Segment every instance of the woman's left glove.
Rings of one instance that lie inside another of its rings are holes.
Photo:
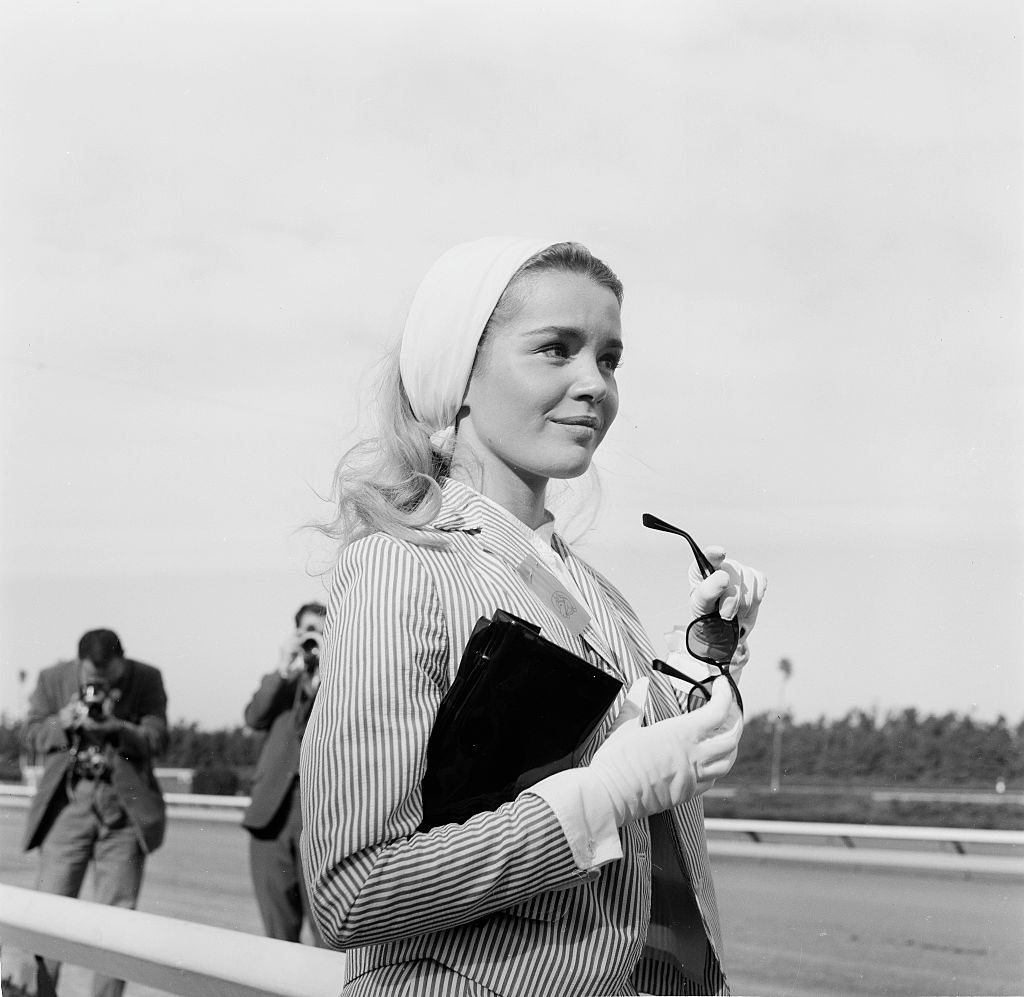
[[[731,675],[736,679],[749,658],[747,640],[757,619],[759,608],[767,589],[767,579],[764,573],[726,557],[725,548],[712,546],[705,549],[706,557],[717,570],[704,580],[695,562],[689,570],[691,612],[695,618],[717,611],[725,619],[738,618],[740,626],[740,638],[730,666]]]

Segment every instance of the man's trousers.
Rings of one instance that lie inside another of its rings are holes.
[[[145,856],[135,829],[119,804],[109,784],[104,781],[80,779],[70,791],[71,800],[57,815],[41,846],[37,890],[69,897],[78,897],[89,863],[93,868],[93,892],[91,898],[94,902],[131,909],[135,908],[141,885]],[[93,980],[93,997],[121,997],[125,985],[123,981],[96,974]],[[39,976],[46,972],[55,989],[60,969],[60,962],[36,957]],[[46,993],[46,984],[39,978],[37,985],[39,992]]]
[[[301,812],[296,781],[269,827],[250,835],[250,868],[255,893],[267,936],[293,942],[300,941],[303,918],[309,923],[315,945],[322,946],[323,942],[312,919],[301,869],[299,842],[301,827]]]

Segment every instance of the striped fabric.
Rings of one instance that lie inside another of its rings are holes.
[[[648,721],[678,714],[680,707],[666,678],[648,669],[654,653],[635,614],[620,594],[555,537],[553,542],[594,612],[597,626],[576,638],[538,602],[514,569],[530,551],[531,532],[511,515],[467,486],[448,480],[435,529],[445,532],[451,543],[443,550],[420,547],[379,533],[347,547],[335,573],[329,600],[319,691],[302,746],[303,863],[315,919],[328,946],[348,950],[346,995],[519,995],[563,997],[647,993],[729,993],[720,967],[721,939],[699,797],[658,821],[629,824],[621,830],[624,857],[589,874],[577,868],[559,824],[545,802],[530,794],[466,822],[418,833],[426,746],[434,718],[475,622],[500,608],[541,625],[544,635],[620,678],[626,689],[640,674],[652,677]],[[681,908],[664,890],[685,890],[693,915],[687,931],[651,923],[651,912]],[[672,876],[652,870],[652,827],[656,854],[675,856]],[[699,953],[684,969],[678,959],[682,950]]]

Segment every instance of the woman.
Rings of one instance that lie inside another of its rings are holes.
[[[315,916],[328,946],[349,950],[345,995],[544,995],[727,992],[716,904],[708,866],[700,793],[729,770],[743,725],[726,682],[715,683],[710,704],[686,715],[668,678],[651,670],[653,651],[634,612],[615,588],[576,556],[556,533],[545,503],[548,481],[583,475],[616,414],[622,287],[613,272],[578,244],[494,238],[461,245],[441,256],[417,290],[382,403],[382,433],[339,467],[340,510],[333,530],[344,542],[329,599],[321,689],[302,745],[303,863]],[[611,709],[583,766],[547,778],[496,811],[421,833],[421,787],[430,728],[475,622],[500,608],[541,625],[545,636],[619,678],[627,691]],[[763,577],[731,561],[693,590],[696,612],[737,613],[748,631],[763,593]],[[568,622],[549,612],[517,568],[530,558],[563,585],[582,612]],[[746,663],[746,640],[741,640],[733,665]]]

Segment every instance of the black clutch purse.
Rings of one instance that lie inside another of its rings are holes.
[[[480,811],[492,811],[544,777],[578,764],[587,742],[622,688],[621,682],[542,636],[538,627],[499,609],[490,620],[481,617],[467,644],[455,679],[441,703],[428,741],[426,770],[422,785],[423,818],[420,831],[448,823],[461,823]]]

